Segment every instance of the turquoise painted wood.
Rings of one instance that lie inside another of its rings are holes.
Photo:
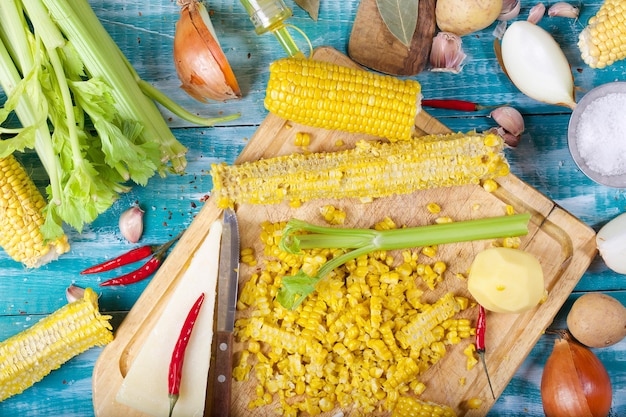
[[[208,6],[213,12],[213,22],[225,52],[236,74],[244,95],[243,100],[226,103],[201,104],[188,97],[179,87],[172,60],[172,41],[179,8],[173,0],[140,1],[136,0],[90,0],[94,10],[141,76],[192,111],[206,116],[241,112],[241,119],[212,128],[191,126],[163,110],[177,138],[189,148],[187,172],[183,175],[152,179],[146,187],[136,187],[81,233],[67,229],[73,250],[58,261],[36,270],[27,270],[0,252],[0,341],[19,332],[65,304],[64,290],[69,285],[94,286],[111,275],[87,277],[78,274],[82,269],[132,248],[119,234],[117,220],[120,213],[136,201],[146,210],[143,243],[162,243],[188,226],[200,209],[212,186],[208,171],[211,163],[219,161],[233,162],[266,114],[262,104],[269,62],[285,55],[272,35],[256,36],[239,0],[213,0]],[[509,82],[498,66],[493,53],[492,27],[464,38],[463,45],[468,56],[462,72],[456,75],[426,71],[414,77],[422,83],[424,97],[466,99],[485,105],[510,104],[523,111],[527,128],[519,147],[508,151],[513,172],[596,230],[626,208],[625,191],[600,186],[585,177],[576,167],[567,149],[567,128],[570,110],[540,103],[524,96]],[[91,397],[91,372],[101,349],[95,348],[72,360],[24,393],[0,402],[0,417],[56,416],[93,416]],[[488,417],[542,416],[539,386],[543,366],[553,346],[553,338],[544,335],[530,354],[490,413]],[[600,6],[600,0],[583,1],[580,21],[546,17],[539,23],[554,35],[570,61],[580,97],[591,88],[607,82],[626,79],[626,61],[604,70],[591,70],[581,62],[575,43],[580,30]],[[295,11],[291,22],[305,31],[314,46],[330,45],[345,53],[358,1],[322,0],[319,19],[316,23],[303,11],[287,0]],[[626,303],[626,278],[608,270],[601,259],[596,258],[555,320],[554,327],[564,327],[566,314],[575,298],[588,291],[604,291]],[[612,380],[614,399],[611,416],[626,416],[626,340],[612,347],[595,351],[609,371]],[[123,288],[106,288],[101,291],[100,305],[103,311],[114,316],[114,324],[119,324],[148,283],[144,282]],[[486,111],[474,113],[432,110],[433,114],[454,130],[486,129],[494,124]],[[46,184],[43,171],[33,154],[25,154],[22,159],[40,186]],[[534,2],[523,0],[521,15],[524,19]],[[294,35],[304,50],[307,46],[298,36]]]

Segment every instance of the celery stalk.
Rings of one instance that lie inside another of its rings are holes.
[[[353,249],[328,261],[322,265],[315,276],[310,276],[301,270],[296,275],[282,277],[282,285],[277,294],[277,299],[282,306],[289,309],[294,309],[311,293],[315,290],[315,285],[333,270],[350,260],[377,250],[391,250],[497,238],[524,235],[528,233],[529,213],[520,214],[449,223],[379,231],[371,229],[351,229],[317,226],[298,219],[291,219],[283,230],[283,235],[279,244],[281,250],[295,254],[304,249],[321,248],[332,248]]]

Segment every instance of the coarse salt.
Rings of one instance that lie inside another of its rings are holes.
[[[626,174],[626,93],[610,93],[591,102],[581,115],[576,132],[576,142],[580,156],[588,167],[595,172],[604,176],[613,176]]]

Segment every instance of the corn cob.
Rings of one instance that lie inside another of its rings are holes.
[[[451,417],[455,417],[456,413],[449,406],[436,404],[429,401],[423,401],[416,398],[405,396],[399,398],[397,403],[393,410],[392,417],[420,417],[424,416]]]
[[[505,175],[509,172],[509,167],[503,152],[503,141],[499,136],[492,134],[458,134],[424,136],[419,139],[394,143],[362,141],[353,149],[335,152],[287,155],[230,166],[223,164],[214,164],[211,171],[214,186],[213,193],[218,205],[223,208],[237,204],[273,204],[288,200],[302,202],[318,198],[358,198],[364,201],[396,194],[406,194],[421,189],[477,183],[488,178]]]
[[[394,77],[342,66],[326,62],[307,59],[285,58],[273,62],[270,66],[270,74],[264,104],[269,111],[285,119],[308,126],[346,131],[352,133],[366,133],[393,141],[411,139],[416,115],[421,109],[421,85],[415,80],[401,80]]]
[[[69,251],[69,244],[65,235],[51,242],[46,242],[40,230],[44,222],[42,211],[47,203],[23,167],[12,154],[0,159],[0,246],[15,260],[22,263],[28,267],[37,267],[57,258],[61,254]]]
[[[25,390],[73,357],[94,346],[105,345],[113,339],[112,328],[108,321],[112,317],[101,315],[98,310],[97,294],[89,288],[85,290],[83,298],[64,306],[23,332],[11,337],[0,344],[0,401]]]
[[[590,19],[587,26],[580,32],[578,45],[583,61],[592,68],[604,68],[619,60],[626,58],[626,1],[622,0],[605,0],[595,16]]]
[[[439,324],[450,318],[460,311],[461,307],[453,293],[448,293],[434,304],[417,315],[405,326],[396,334],[396,338],[404,349],[410,348],[418,351],[422,348],[429,345],[438,339],[432,335],[432,330]]]

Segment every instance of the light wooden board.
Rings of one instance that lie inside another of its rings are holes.
[[[508,203],[518,211],[532,213],[528,236],[522,237],[522,247],[540,258],[550,296],[544,304],[526,313],[518,315],[489,314],[486,358],[496,394],[500,394],[565,301],[588,266],[596,253],[593,230],[515,176],[509,175],[498,180],[500,187],[495,193],[488,193],[478,186],[442,188],[382,199],[366,204],[348,200],[337,201],[329,200],[309,202],[294,210],[286,204],[271,206],[243,206],[236,208],[241,227],[242,247],[255,247],[260,253],[259,225],[263,220],[280,221],[295,217],[319,222],[318,207],[330,203],[347,211],[349,222],[346,226],[369,227],[389,215],[398,223],[412,226],[427,224],[435,217],[424,208],[428,202],[438,202],[442,207],[442,213],[457,220],[502,215]],[[115,334],[115,340],[104,349],[95,366],[93,377],[93,398],[95,414],[101,417],[120,415],[138,417],[144,415],[114,401],[123,376],[164,307],[187,262],[208,231],[210,225],[221,213],[210,198],[171,254],[140,297]],[[464,343],[449,348],[448,354],[420,378],[429,387],[422,397],[452,406],[460,416],[484,416],[493,403],[482,366],[465,371]],[[299,151],[292,144],[295,133],[302,130],[311,134],[311,151],[336,149],[335,142],[340,138],[348,148],[357,140],[369,137],[307,128],[269,114],[236,161],[240,162]],[[427,297],[434,299],[449,290],[468,297],[465,282],[454,277],[454,272],[465,272],[476,253],[488,246],[488,241],[440,246],[438,257],[448,264],[449,276]],[[255,382],[252,378],[244,383],[235,383],[233,389],[233,416],[273,416],[270,406],[249,411],[246,404],[254,397]],[[417,131],[439,133],[449,129],[423,111],[416,120]],[[315,54],[316,58],[353,65],[345,56],[330,48],[318,48]],[[467,410],[467,400],[475,397],[483,399],[483,406],[477,410]],[[249,278],[250,269],[242,264],[240,286]],[[472,318],[476,316],[473,308],[463,314]],[[459,384],[460,377],[467,379],[464,385]],[[325,414],[331,417],[338,410]],[[348,416],[350,410],[343,410]]]

